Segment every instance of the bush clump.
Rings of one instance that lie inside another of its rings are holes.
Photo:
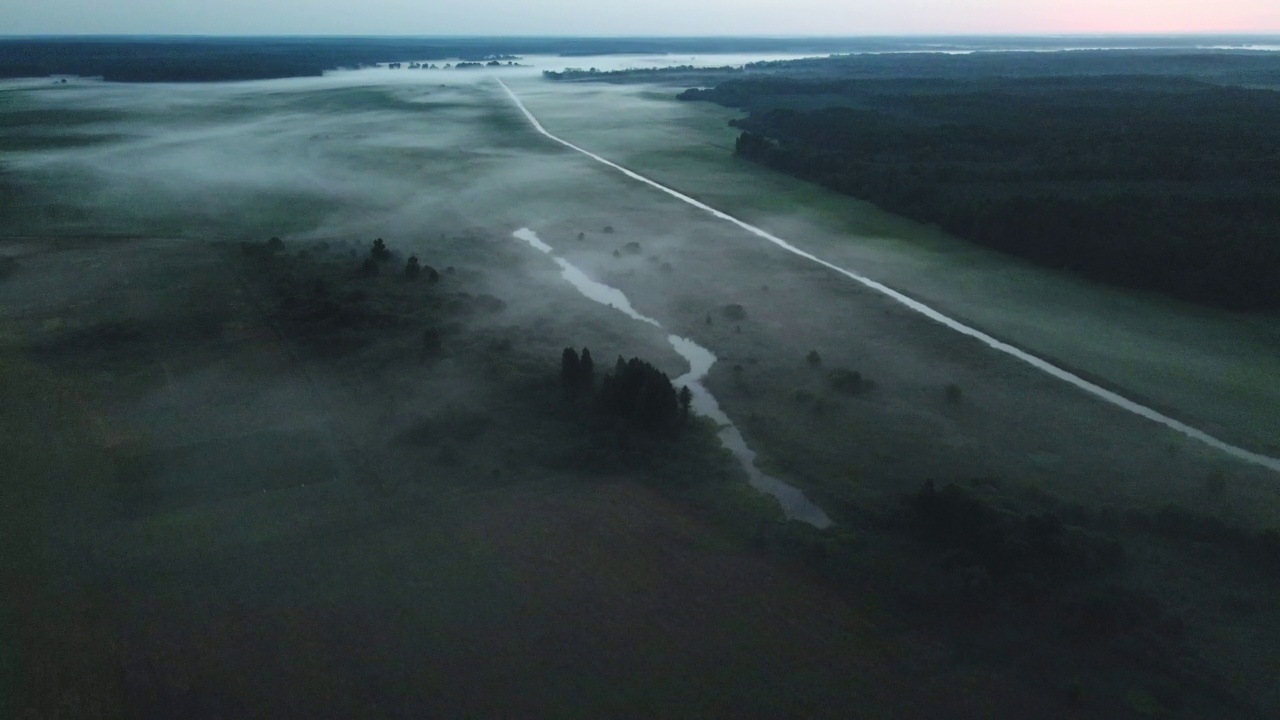
[[[1214,545],[1228,550],[1235,556],[1260,566],[1270,573],[1280,573],[1280,530],[1273,529],[1256,532],[1232,525],[1216,517],[1196,512],[1174,505],[1168,505],[1153,514],[1131,513],[1128,518],[1130,525],[1168,539]]]
[[[839,392],[847,394],[853,394],[858,392],[864,388],[865,381],[860,372],[841,368],[837,368],[829,373],[828,379],[833,389]]]
[[[1035,586],[1051,585],[1067,579],[1092,576],[1118,568],[1123,559],[1123,549],[1115,539],[1096,537],[1068,526],[1054,513],[1020,515],[998,509],[962,486],[953,483],[939,490],[931,480],[905,500],[911,532],[919,540],[944,552],[952,565],[979,569],[996,582],[1017,579],[1020,583]]]

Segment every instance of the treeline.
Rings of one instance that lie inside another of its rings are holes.
[[[1132,48],[1147,45],[1147,49],[1110,49],[1020,52],[1031,48],[1016,44],[1007,51],[986,51],[1001,46],[994,38],[983,44],[959,45],[949,49],[977,51],[959,55],[936,52],[912,52],[856,54],[782,61],[766,61],[747,64],[747,71],[779,74],[792,78],[802,77],[836,79],[994,79],[1140,75],[1150,77],[1180,77],[1207,80],[1222,84],[1274,84],[1280,81],[1280,59],[1275,52],[1254,52],[1203,50],[1193,47],[1171,47],[1170,39],[1146,39],[1156,41],[1153,45],[1137,41],[1120,46]],[[1084,44],[1098,47],[1096,42]]]
[[[1181,78],[1101,76],[1094,77],[810,81],[775,77],[729,81],[712,90],[690,90],[683,97],[750,109],[749,116],[733,123],[743,130],[735,146],[740,156],[869,201],[895,213],[937,225],[957,236],[1055,268],[1069,269],[1098,280],[1237,310],[1280,308],[1280,128],[1280,92],[1227,87]]]

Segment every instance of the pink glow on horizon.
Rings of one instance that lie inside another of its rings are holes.
[[[1131,34],[1260,32],[1280,28],[1280,2],[1273,0],[1121,0],[1080,0],[1072,3],[1043,2],[1034,10],[1035,2],[1021,5],[1028,11],[1024,17],[1033,27],[1027,29],[1039,32],[1099,34]]]
[[[604,3],[585,0],[470,0],[464,3],[439,3],[420,0],[364,0],[355,14],[350,0],[221,0],[215,3],[175,2],[171,0],[45,0],[39,2],[0,2],[0,32],[16,34],[67,33],[416,35],[818,35],[833,36],[894,35],[1143,34],[1280,33],[1280,0],[892,0],[647,0],[643,3]]]

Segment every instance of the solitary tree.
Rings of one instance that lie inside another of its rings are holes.
[[[391,253],[382,238],[376,238],[372,245],[371,252],[371,257],[378,262],[385,262],[391,259]]]
[[[417,257],[412,255],[407,261],[404,272],[406,278],[410,280],[416,280],[420,275],[422,270]]]

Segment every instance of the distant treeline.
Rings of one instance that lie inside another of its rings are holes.
[[[455,57],[472,62],[516,59],[502,41],[451,41],[368,39],[313,39],[291,38],[264,39],[208,38],[89,38],[85,39],[26,39],[0,40],[0,77],[9,78],[66,75],[97,77],[116,82],[201,82],[319,76],[328,70],[415,60],[437,61]]]
[[[0,39],[0,78],[76,75],[120,82],[194,82],[315,76],[329,70],[385,63],[460,59],[471,62],[516,60],[521,55],[550,55],[566,57],[631,54],[658,55],[773,53],[824,55],[839,53],[890,53],[889,55],[847,55],[888,63],[879,73],[901,73],[900,53],[930,50],[958,51],[1051,49],[1065,45],[1163,48],[1220,45],[1276,44],[1280,39],[1264,36],[1191,37],[1027,38],[999,37],[915,38],[638,38],[463,38],[275,37],[235,38],[159,36],[150,37],[92,36],[10,38]],[[1162,59],[1152,59],[1141,72],[1161,72]],[[987,58],[976,63],[999,63],[1003,53],[978,53]],[[922,55],[911,61],[928,64],[948,56]],[[830,65],[804,66],[825,73]],[[757,70],[775,70],[768,63],[755,66]],[[1185,68],[1177,67],[1171,70],[1185,74]],[[1162,57],[1168,52],[1154,51]]]
[[[1280,91],[1223,86],[1186,78],[1095,74],[1081,76],[815,80],[777,76],[727,81],[710,90],[688,90],[681,98],[711,101],[749,111],[735,148],[740,156],[872,202],[890,211],[937,225],[958,236],[1049,266],[1129,287],[1159,291],[1186,300],[1244,310],[1280,308]],[[1240,58],[1256,73],[1255,56],[1227,56],[1214,60],[1222,70]],[[1280,70],[1280,55],[1266,60]]]
[[[627,54],[786,52],[826,54],[860,48],[901,47],[900,41],[877,39],[685,38],[359,38],[259,37],[255,38],[86,36],[82,37],[0,38],[0,78],[46,77],[52,75],[98,77],[117,82],[201,82],[317,76],[328,70],[397,62],[438,61],[455,58],[470,62],[509,61],[524,55],[581,56]]]
[[[741,77],[832,82],[855,80],[915,81],[922,80],[959,80],[1134,75],[1197,79],[1223,85],[1280,87],[1280,53],[1253,51],[1216,51],[1152,47],[1144,50],[1087,50],[1044,52],[991,51],[988,47],[978,46],[976,51],[963,54],[920,50],[904,40],[900,51],[863,50],[795,60],[757,61],[740,66],[700,67],[690,65],[616,70],[582,69],[543,73],[550,80],[592,80],[616,83],[664,83],[711,87]]]

